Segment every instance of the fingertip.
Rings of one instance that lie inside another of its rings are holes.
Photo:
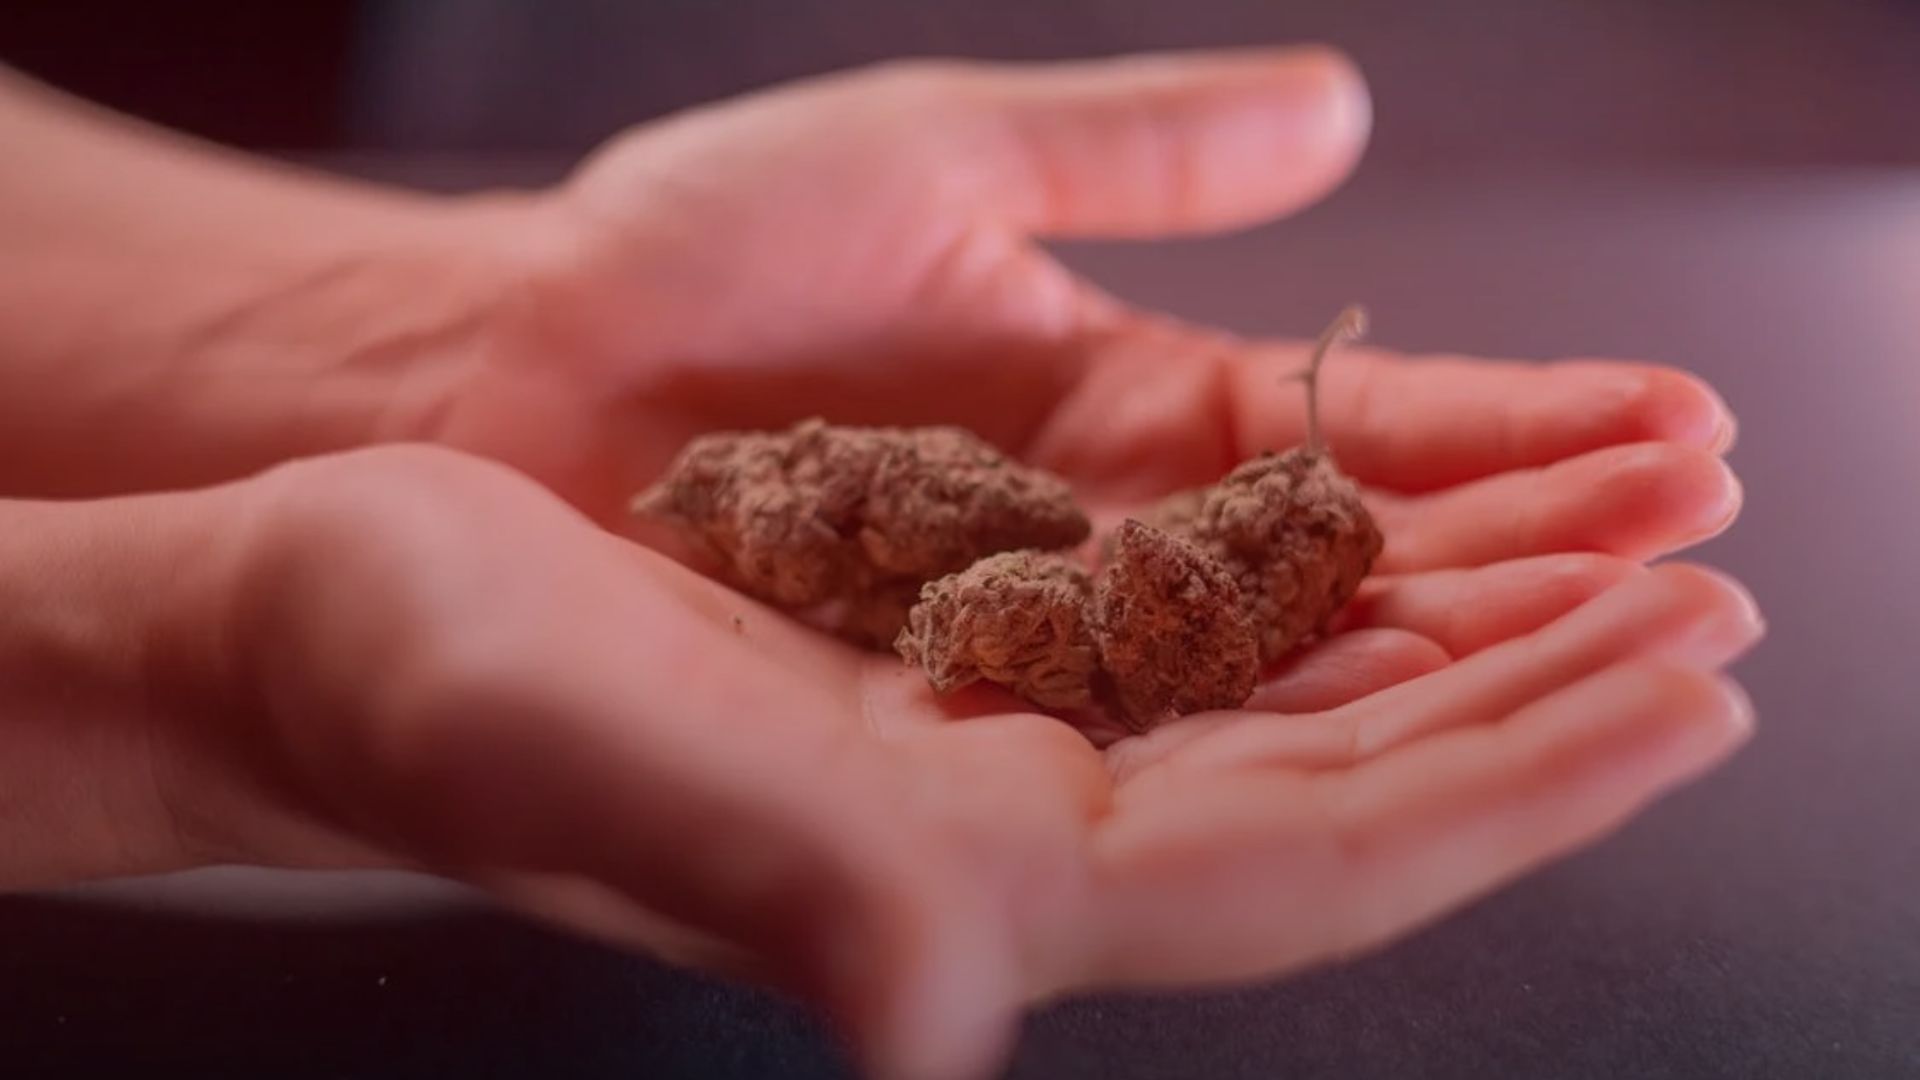
[[[1011,1051],[1017,1029],[1017,1017],[1005,1010],[981,1010],[976,1002],[965,1002],[936,991],[928,1004],[919,1007],[919,1015],[895,1027],[871,1033],[863,1041],[860,1052],[868,1075],[878,1080],[985,1080],[998,1074],[999,1068]]]
[[[983,1080],[995,1074],[1011,1050],[1017,1030],[1022,997],[1007,944],[997,936],[996,923],[982,911],[967,913],[959,889],[950,895],[929,897],[921,918],[917,947],[877,959],[892,972],[873,996],[861,1003],[854,1017],[861,1056],[870,1075],[885,1080]]]
[[[1752,705],[1742,689],[1727,678],[1681,665],[1655,661],[1644,661],[1626,666],[1621,677],[1641,682],[1648,716],[1663,728],[1669,737],[1663,741],[1671,748],[1664,758],[1668,771],[1667,784],[1676,784],[1689,780],[1721,763],[1745,742],[1752,731]]]
[[[1330,136],[1354,144],[1356,157],[1372,133],[1373,111],[1370,89],[1361,68],[1349,53],[1332,45],[1318,43],[1298,47],[1295,51],[1317,68],[1326,86],[1325,93],[1329,101],[1327,124]]]
[[[1714,606],[1729,610],[1740,623],[1758,626],[1763,625],[1763,618],[1755,598],[1745,585],[1725,572],[1703,564],[1682,561],[1663,563],[1653,568],[1651,574],[1655,579],[1676,584]]]
[[[1716,510],[1716,517],[1712,527],[1714,536],[1730,527],[1744,505],[1744,486],[1738,475],[1722,457],[1716,456],[1714,459],[1722,500]]]
[[[1362,70],[1350,53],[1330,43],[1310,42],[1250,51],[1262,64],[1268,82],[1291,101],[1318,100],[1324,137],[1337,142],[1363,145],[1371,132],[1373,113],[1370,90]],[[1217,62],[1232,54],[1199,53],[1196,57]]]
[[[1314,44],[1286,50],[1292,78],[1280,82],[1277,88],[1300,99],[1320,101],[1318,109],[1306,113],[1318,127],[1287,148],[1289,157],[1278,162],[1281,167],[1298,170],[1301,188],[1276,204],[1279,211],[1309,204],[1325,196],[1351,175],[1363,156],[1371,136],[1373,109],[1370,91],[1361,69],[1348,53],[1330,45]],[[1321,161],[1317,170],[1309,167],[1315,142]],[[1292,88],[1305,81],[1312,88],[1304,92]]]
[[[1651,368],[1640,375],[1640,385],[1630,404],[1645,438],[1668,441],[1722,455],[1731,447],[1735,434],[1735,417],[1722,397],[1704,380],[1688,372],[1670,368]]]
[[[1586,787],[1598,800],[1588,805],[1602,810],[1590,822],[1599,827],[1637,809],[1660,794],[1700,776],[1725,760],[1746,737],[1741,700],[1728,693],[1727,683],[1718,676],[1667,658],[1643,658],[1620,663],[1539,701],[1513,719],[1553,751],[1540,760],[1539,770],[1574,788]]]
[[[1681,369],[1649,363],[1592,358],[1574,358],[1555,361],[1548,368],[1566,374],[1579,386],[1588,415],[1589,433],[1610,443],[1665,442],[1723,455],[1732,446],[1736,432],[1736,417],[1722,396],[1702,377]]]
[[[1323,197],[1348,176],[1364,151],[1373,111],[1364,78],[1348,55],[1327,46],[1158,53],[1023,69],[997,68],[993,94],[1017,148],[993,201],[1016,223],[1046,234],[1140,237],[1235,228],[1290,212]]]
[[[1738,438],[1738,418],[1723,396],[1703,379],[1688,373],[1675,373],[1686,386],[1686,394],[1692,399],[1683,405],[1677,399],[1671,407],[1678,415],[1672,426],[1693,435],[1699,445],[1712,452],[1723,455],[1731,451]],[[1699,434],[1704,428],[1705,436],[1701,441]]]
[[[1653,569],[1651,577],[1662,587],[1677,589],[1696,608],[1713,613],[1711,629],[1715,636],[1736,641],[1744,648],[1759,640],[1765,633],[1765,618],[1753,594],[1740,582],[1724,572],[1700,564],[1680,562],[1663,564]]]
[[[1370,90],[1362,69],[1349,52],[1327,42],[1305,42],[1278,46],[1258,46],[1242,49],[1202,50],[1143,54],[1118,61],[1146,66],[1176,66],[1187,72],[1187,81],[1198,87],[1211,83],[1247,86],[1256,81],[1274,91],[1290,107],[1317,100],[1326,120],[1325,131],[1332,136],[1362,140],[1370,133],[1373,113]]]
[[[1724,459],[1709,451],[1673,446],[1665,464],[1666,474],[1654,487],[1664,495],[1667,506],[1676,514],[1676,538],[1685,543],[1697,543],[1717,536],[1729,528],[1738,515],[1744,500],[1744,490],[1737,476]]]
[[[1721,696],[1719,721],[1726,730],[1730,745],[1736,747],[1743,744],[1752,737],[1757,725],[1757,712],[1751,696],[1741,684],[1726,675],[1717,675],[1716,688]]]
[[[1745,495],[1737,477],[1722,458],[1706,450],[1664,442],[1649,442],[1612,451],[1600,480],[1601,490],[1592,496],[1592,504],[1608,506],[1606,520],[1595,524],[1616,534],[1615,542],[1604,546],[1620,555],[1650,557],[1716,536],[1727,529],[1738,515]]]

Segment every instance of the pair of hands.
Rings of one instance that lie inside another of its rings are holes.
[[[1297,346],[1244,342],[1131,309],[1071,275],[1033,243],[1033,235],[1147,236],[1244,224],[1303,206],[1346,175],[1367,135],[1365,90],[1339,56],[1307,50],[1013,69],[914,64],[824,80],[667,120],[617,139],[557,190],[459,211],[515,276],[474,350],[408,368],[390,433],[465,451],[396,446],[298,462],[224,490],[231,695],[160,741],[159,775],[183,845],[199,859],[423,867],[476,882],[522,908],[667,956],[786,984],[828,1006],[875,1069],[896,1076],[974,1076],[999,1059],[1023,1003],[1081,987],[1253,979],[1376,945],[1606,830],[1736,747],[1751,723],[1739,691],[1716,673],[1761,632],[1741,589],[1704,569],[1638,565],[1718,531],[1737,511],[1738,487],[1721,461],[1733,422],[1710,390],[1671,369],[1601,361],[1525,366],[1354,350],[1322,380],[1329,440],[1364,485],[1389,541],[1377,573],[1335,634],[1270,674],[1246,709],[1196,716],[1105,746],[986,687],[939,699],[893,658],[855,653],[602,528],[696,431],[778,425],[817,412],[848,422],[960,423],[1066,477],[1106,521],[1301,435]]]

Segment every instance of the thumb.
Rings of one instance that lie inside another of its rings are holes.
[[[986,912],[961,910],[969,905],[959,889],[933,897],[898,880],[869,884],[867,902],[836,920],[816,922],[808,949],[816,992],[849,1035],[869,1077],[875,1080],[980,1080],[998,1073],[1014,1042],[1024,997],[1005,941]],[[887,892],[922,892],[919,896],[881,900]]]
[[[1338,50],[1319,46],[1285,49],[1155,54],[1096,61],[1034,66],[996,65],[973,69],[972,91],[994,130],[995,163],[986,170],[985,210],[1029,231],[1046,234],[1135,237],[1230,228],[1284,215],[1321,198],[1345,178],[1360,158],[1371,129],[1371,104],[1363,79],[1354,64]]]

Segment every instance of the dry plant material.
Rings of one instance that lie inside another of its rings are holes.
[[[1317,341],[1306,373],[1308,434],[1306,444],[1280,453],[1268,452],[1242,463],[1215,485],[1170,496],[1145,517],[1148,522],[1195,544],[1225,566],[1240,587],[1244,608],[1258,630],[1262,662],[1271,662],[1324,630],[1334,615],[1349,601],[1383,548],[1383,536],[1363,503],[1358,486],[1342,472],[1324,443],[1318,419],[1317,382],[1321,365],[1333,345],[1365,332],[1364,311],[1352,306]]]
[[[1353,595],[1382,549],[1383,539],[1352,480],[1341,472],[1324,441],[1318,415],[1318,378],[1331,348],[1364,332],[1364,311],[1351,306],[1320,336],[1300,377],[1307,387],[1307,437],[1303,446],[1246,460],[1215,485],[1171,495],[1140,521],[1128,521],[1107,541],[1084,621],[1090,627],[1100,669],[1091,678],[1117,719],[1133,731],[1144,731],[1174,716],[1242,705],[1252,693],[1261,668],[1319,634]],[[950,680],[950,664],[1017,689],[1016,683],[949,651],[944,640],[921,635],[899,643],[902,654],[928,671],[937,690]],[[923,606],[946,595],[941,581],[923,593]],[[971,638],[965,648],[976,652],[988,646]]]
[[[1043,707],[1067,709],[1092,705],[1096,652],[1087,619],[1092,586],[1088,571],[1063,554],[1024,551],[990,555],[965,570],[926,585],[895,647],[907,661],[923,669],[935,690],[944,694],[982,679],[994,682]]]
[[[1350,600],[1382,549],[1383,537],[1362,502],[1358,488],[1323,450],[1297,448],[1281,453],[1268,453],[1247,461],[1200,495],[1191,516],[1173,515],[1167,531],[1197,545],[1230,572],[1239,587],[1243,607],[1258,630],[1262,662],[1273,661],[1325,629],[1332,617]],[[1163,512],[1149,519],[1169,523]]]
[[[1260,670],[1259,639],[1237,582],[1225,566],[1197,546],[1131,519],[1120,526],[1110,559],[1102,569],[1093,595],[1091,619],[1101,667],[1109,680],[1118,718],[1132,730],[1143,731],[1168,718],[1200,711],[1241,706],[1252,693]]]
[[[1307,438],[1301,447],[1248,459],[1212,486],[1176,494],[1111,537],[1097,576],[1061,552],[1083,542],[1091,528],[1063,479],[1014,461],[960,428],[842,428],[811,419],[783,432],[715,434],[693,440],[658,484],[634,500],[635,511],[664,521],[716,557],[736,586],[863,645],[894,648],[944,693],[982,680],[1002,685],[1041,707],[1072,710],[1103,701],[1131,730],[1144,731],[1176,715],[1243,705],[1263,667],[1320,633],[1353,595],[1383,547],[1382,534],[1324,442],[1318,415],[1318,378],[1331,348],[1364,332],[1363,310],[1351,306],[1318,338],[1306,368]]]
[[[984,556],[1011,550],[1068,548],[1085,539],[1091,527],[1061,478],[1016,463],[973,434],[951,426],[910,429],[836,427],[811,419],[783,432],[720,433],[697,438],[686,447],[660,482],[634,500],[633,511],[667,522],[718,560],[733,583],[753,596],[807,614],[819,625],[865,644],[886,647],[900,631],[923,583],[966,568]]]

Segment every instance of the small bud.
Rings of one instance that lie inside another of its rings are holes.
[[[963,571],[926,584],[895,645],[902,658],[924,670],[936,691],[946,693],[981,679],[1002,685],[1036,704],[1056,709],[1090,706],[1096,652],[1086,624],[1086,604],[1090,591],[1088,572],[1063,555],[1024,551],[988,556]]]
[[[685,448],[661,481],[633,501],[633,511],[666,522],[714,556],[737,588],[770,602],[815,614],[820,625],[862,643],[883,648],[897,635],[920,585],[998,551],[1069,548],[1085,539],[1091,529],[1063,479],[1013,461],[986,442],[958,428],[839,428],[812,419],[781,433],[718,433],[697,438]]]
[[[1110,681],[1123,724],[1142,732],[1175,715],[1243,705],[1255,687],[1260,665],[1255,629],[1247,616],[1239,588],[1229,571],[1197,546],[1131,519],[1120,527],[1112,557],[1100,574],[1094,592],[1092,622],[1102,668]]]
[[[1205,493],[1197,513],[1185,528],[1185,537],[1214,556],[1231,573],[1240,590],[1245,611],[1258,630],[1262,662],[1272,662],[1322,630],[1354,594],[1383,547],[1383,538],[1354,484],[1325,453],[1299,447],[1279,454],[1266,454],[1243,463]]]

